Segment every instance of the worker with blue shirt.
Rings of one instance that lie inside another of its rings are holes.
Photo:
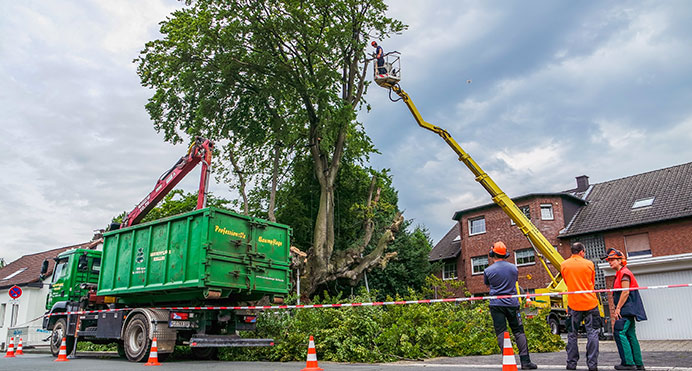
[[[520,357],[521,369],[538,369],[537,365],[531,362],[528,349],[527,339],[524,330],[520,310],[518,298],[501,298],[499,299],[491,299],[489,305],[490,313],[500,349],[502,352],[504,340],[504,333],[507,329],[507,322],[515,338]],[[484,282],[490,289],[490,296],[517,295],[516,286],[518,278],[518,270],[515,265],[506,261],[509,256],[504,242],[497,241],[489,251],[489,258],[494,262],[484,270]]]
[[[371,44],[375,49],[375,57],[377,60],[378,74],[383,75],[388,73],[384,67],[385,62],[383,49],[382,47],[378,45],[376,41],[372,41]]]

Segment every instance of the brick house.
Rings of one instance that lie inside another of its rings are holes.
[[[459,272],[465,272],[463,278],[469,291],[478,295],[487,293],[488,289],[483,282],[483,271],[489,263],[487,254],[491,245],[498,240],[503,241],[511,252],[509,260],[519,267],[519,285],[531,292],[537,288],[546,287],[551,280],[541,263],[537,260],[531,244],[500,207],[493,203],[456,212],[452,218],[458,221],[456,228],[461,248],[458,259]],[[517,206],[522,210],[558,251],[562,252],[570,247],[561,245],[557,235],[569,222],[579,208],[585,204],[583,200],[571,194],[563,193],[541,193],[521,196],[513,199]]]
[[[530,215],[530,219],[565,259],[570,256],[569,246],[576,240],[586,245],[586,257],[597,264],[596,288],[612,287],[614,273],[601,259],[608,247],[615,247],[627,253],[629,267],[636,276],[641,286],[683,283],[692,283],[692,162],[680,165],[592,185],[586,176],[577,177],[577,188],[560,193],[528,194],[513,199],[517,206]],[[542,265],[538,262],[528,241],[498,206],[489,204],[456,212],[452,218],[458,222],[447,235],[459,236],[459,251],[454,251],[449,239],[443,238],[430,253],[431,262],[438,256],[445,256],[445,267],[452,267],[452,260],[457,259],[458,279],[466,281],[468,290],[475,294],[485,294],[489,289],[483,284],[482,271],[488,265],[487,252],[494,241],[503,240],[513,255],[508,259],[519,266],[519,284],[530,292],[548,285],[549,278]],[[685,313],[692,304],[692,293],[685,291],[691,289],[669,289],[665,290],[641,291],[645,303],[667,303],[667,305],[646,305],[650,319],[637,328],[641,339],[692,339],[692,321]],[[608,295],[602,294],[608,310],[613,307]]]
[[[584,243],[587,249],[587,258],[594,260],[597,265],[597,288],[612,288],[615,273],[600,258],[610,246],[622,251],[628,256],[628,266],[642,286],[692,283],[692,162],[592,185],[586,193],[587,206],[579,210],[571,224],[559,237],[568,244],[576,240]],[[641,292],[649,320],[637,325],[639,338],[644,339],[692,339],[692,321],[687,313],[692,304],[692,289],[667,289],[663,290],[645,290]],[[604,296],[612,313],[612,295]]]

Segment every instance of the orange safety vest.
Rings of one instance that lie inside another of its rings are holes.
[[[573,255],[568,259],[561,263],[561,273],[569,291],[594,290],[595,284],[595,270],[594,263],[589,260],[585,259],[579,255]],[[568,295],[568,305],[570,309],[577,311],[587,311],[595,308],[599,305],[596,293],[588,293],[584,294],[572,294]]]

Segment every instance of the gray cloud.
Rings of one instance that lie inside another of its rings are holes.
[[[427,121],[447,129],[510,196],[533,192],[565,190],[574,186],[574,176],[585,174],[598,182],[691,161],[692,123],[692,68],[687,60],[692,51],[692,5],[684,1],[605,2],[392,0],[389,14],[411,25],[409,30],[382,43],[386,50],[402,51],[403,85]],[[152,187],[157,177],[184,152],[183,146],[167,145],[155,131],[143,107],[151,92],[141,87],[132,61],[147,41],[157,37],[158,23],[182,3],[170,0],[150,1],[2,2],[0,11],[6,15],[0,25],[0,197],[0,256],[9,261],[28,253],[86,241],[114,215],[132,208]],[[390,103],[386,91],[374,85],[369,88],[367,99],[374,109],[359,116],[382,155],[373,156],[372,166],[391,168],[405,216],[429,227],[433,239],[438,240],[452,225],[452,212],[491,201],[440,138],[417,127],[403,103]],[[195,173],[180,185],[188,191],[197,188]],[[225,185],[213,185],[215,194],[232,199]]]

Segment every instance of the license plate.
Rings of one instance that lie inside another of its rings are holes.
[[[172,328],[189,328],[191,327],[191,323],[190,321],[170,320],[169,323],[169,327]]]

